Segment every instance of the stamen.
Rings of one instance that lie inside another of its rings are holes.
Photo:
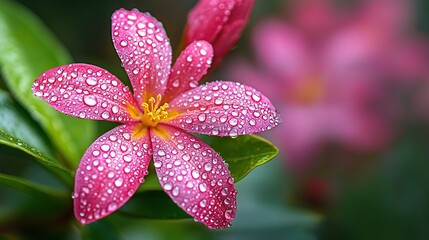
[[[161,120],[167,117],[169,113],[165,110],[169,107],[168,103],[165,103],[161,106],[158,105],[160,104],[162,98],[160,94],[158,94],[155,99],[154,97],[150,97],[147,102],[143,102],[142,105],[144,112],[143,116],[141,120],[145,125],[155,127],[158,123]]]

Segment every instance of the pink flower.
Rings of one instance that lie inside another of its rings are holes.
[[[233,46],[238,40],[245,25],[251,13],[252,7],[253,9],[254,0],[200,0],[188,15],[187,25],[185,29],[185,46],[197,40],[205,40],[212,44],[214,49],[213,67],[216,67],[229,52]]]
[[[95,66],[84,64],[72,64],[51,69],[42,74],[33,84],[33,92],[56,109],[66,114],[82,118],[97,120],[105,120],[123,123],[95,140],[85,153],[76,172],[74,195],[74,210],[76,218],[83,224],[90,223],[108,215],[123,205],[135,192],[148,172],[149,161],[153,155],[155,168],[160,182],[164,190],[179,207],[210,228],[223,228],[228,227],[235,216],[236,208],[236,192],[232,178],[226,164],[215,150],[188,132],[221,136],[234,136],[258,132],[270,129],[279,123],[279,118],[269,100],[254,89],[238,83],[219,81],[197,86],[197,81],[208,71],[214,51],[207,41],[192,42],[181,54],[171,69],[171,46],[161,23],[147,13],[141,13],[135,9],[131,11],[120,9],[112,15],[112,36],[114,45],[132,84],[134,93],[113,75],[107,71]]]
[[[311,164],[315,163],[325,147],[330,145],[339,146],[358,152],[378,151],[387,145],[391,139],[392,135],[391,127],[394,122],[389,116],[392,103],[387,100],[384,86],[385,82],[385,72],[383,66],[383,50],[377,41],[363,28],[352,26],[343,26],[334,34],[323,36],[323,41],[314,41],[308,37],[315,37],[307,32],[310,28],[302,29],[278,20],[265,20],[254,29],[254,48],[259,65],[255,66],[243,60],[237,62],[230,70],[230,77],[240,77],[251,86],[256,87],[269,96],[279,106],[282,113],[288,115],[288,124],[281,126],[270,133],[280,148],[288,162],[295,169],[308,169]]]

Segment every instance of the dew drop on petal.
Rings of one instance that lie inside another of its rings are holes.
[[[116,179],[114,183],[115,185],[115,186],[119,187],[122,186],[123,182],[123,179],[121,178],[117,178],[119,179]]]
[[[110,212],[116,210],[117,206],[117,203],[115,202],[111,202],[108,206],[108,211]]]
[[[108,111],[104,111],[101,116],[103,119],[108,119],[110,117],[110,113]]]
[[[204,169],[207,171],[211,171],[212,167],[211,163],[207,163],[204,165]]]
[[[229,120],[229,124],[232,126],[236,126],[238,124],[238,120],[235,118],[233,118]]]
[[[206,207],[207,205],[207,201],[208,200],[204,199],[200,201],[199,205],[202,207]]]
[[[88,95],[84,96],[83,100],[86,105],[91,106],[91,107],[96,105],[97,103],[97,98],[96,100],[95,96],[91,95]]]
[[[183,160],[188,161],[190,160],[190,155],[188,154],[186,154],[182,156]]]
[[[171,183],[167,183],[164,185],[164,189],[168,191],[172,189],[172,187],[173,187]]]
[[[259,102],[261,99],[261,97],[255,94],[253,94],[252,97],[253,100],[257,102]]]
[[[131,162],[132,158],[130,155],[124,155],[123,158],[124,161],[127,162]]]
[[[178,196],[179,194],[179,187],[177,186],[173,188],[172,195],[174,196]]]
[[[206,114],[202,113],[198,115],[198,120],[202,122],[204,122],[206,119]]]
[[[87,78],[86,81],[87,84],[91,86],[95,86],[97,84],[97,80],[94,78]]]
[[[195,179],[199,178],[200,174],[199,174],[198,170],[193,170],[191,174],[194,179]]]
[[[164,150],[158,150],[157,154],[160,156],[165,156],[165,154]]]
[[[122,47],[126,47],[128,44],[129,43],[125,40],[122,40],[120,43],[120,44]]]
[[[226,210],[224,215],[226,219],[231,219],[232,218],[231,213],[232,215],[232,211],[233,210],[230,209]]]
[[[206,183],[200,183],[199,186],[199,190],[202,192],[206,192],[207,191],[207,187]]]
[[[110,147],[109,145],[105,144],[101,146],[101,150],[103,150],[105,152],[109,151]]]

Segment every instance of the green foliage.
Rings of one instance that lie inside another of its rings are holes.
[[[71,62],[70,57],[52,35],[40,21],[28,11],[12,2],[7,0],[2,0],[0,4],[0,66],[4,79],[3,79],[14,96],[30,114],[33,118],[39,122],[55,146],[70,163],[71,167],[75,167],[84,151],[94,138],[93,134],[94,130],[94,123],[92,122],[66,116],[56,111],[41,100],[36,98],[32,93],[31,88],[34,81],[41,73],[51,68]]]
[[[256,135],[245,135],[234,138],[205,136],[200,136],[207,143],[217,151],[218,151],[223,158],[229,165],[229,169],[236,182],[240,180],[255,168],[269,161],[278,154],[278,149],[270,142]]]

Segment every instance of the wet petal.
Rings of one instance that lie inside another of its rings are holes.
[[[180,94],[194,87],[198,86],[198,81],[207,73],[207,69],[210,67],[213,54],[213,48],[208,42],[204,41],[198,41],[190,44],[181,54],[176,61],[171,71],[168,81],[166,91],[164,95],[164,101],[168,102],[175,97]]]
[[[124,204],[134,193],[143,181],[146,174],[151,156],[148,152],[150,148],[149,134],[142,134],[138,139],[130,136],[135,126],[134,124],[119,126],[100,137],[88,148],[82,159],[76,172],[75,181],[75,187],[73,195],[74,201],[74,212],[76,217],[83,225],[97,220],[113,212]]]
[[[167,36],[161,23],[147,13],[142,13],[135,9],[129,11],[122,9],[115,11],[112,17],[112,36],[114,45],[133,86],[134,95],[140,105],[146,98],[159,94],[163,94],[168,76],[170,72],[171,60],[171,47]]]
[[[185,93],[173,100],[170,104],[170,109],[179,115],[173,118],[168,120],[168,123],[186,130],[192,132],[203,134],[225,136],[234,136],[259,132],[271,129],[280,123],[280,119],[269,99],[251,87],[238,83],[222,81],[217,81],[200,86]]]
[[[250,15],[254,2],[253,0],[200,0],[191,11],[188,16],[187,25],[185,31],[185,44],[188,44],[196,40],[205,40],[211,43],[214,48],[214,65],[218,65],[222,58],[228,53],[239,38],[244,27]]]
[[[226,164],[218,153],[202,141],[190,134],[180,129],[162,124],[162,128],[151,130],[152,142],[154,153],[154,165],[160,182],[165,192],[172,198],[174,202],[197,220],[211,228],[223,228],[228,227],[235,216],[236,210],[236,192],[232,178]]]
[[[105,70],[96,66],[85,64],[71,64],[51,69],[40,75],[33,85],[33,93],[38,97],[46,101],[53,107],[59,111],[69,115],[87,119],[102,120],[125,122],[133,120],[127,110],[131,107],[136,107],[135,101],[130,91],[117,77]]]

